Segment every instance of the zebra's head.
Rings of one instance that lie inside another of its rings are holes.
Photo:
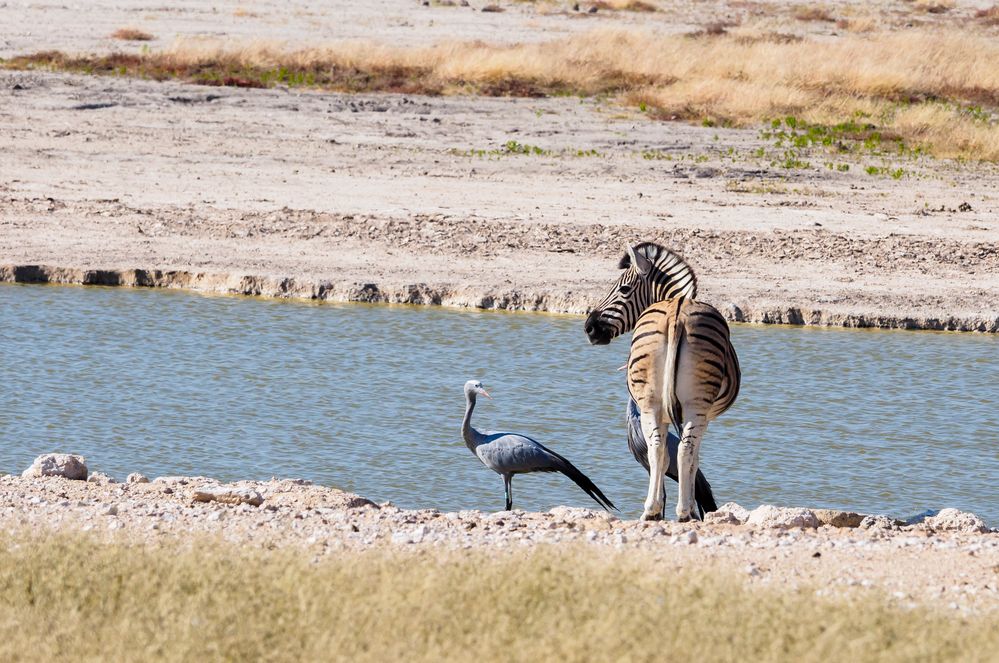
[[[639,316],[651,304],[682,295],[691,298],[696,297],[696,279],[691,268],[680,256],[657,244],[646,242],[628,248],[618,265],[623,271],[608,295],[589,314],[585,323],[585,331],[591,344],[599,345],[608,344],[614,338],[633,329]]]

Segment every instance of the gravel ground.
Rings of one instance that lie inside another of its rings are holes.
[[[728,505],[706,523],[622,521],[610,513],[561,506],[544,513],[416,510],[402,510],[388,503],[378,505],[357,495],[295,479],[223,484],[204,477],[160,477],[148,483],[115,483],[99,474],[86,481],[54,477],[0,477],[0,527],[8,531],[91,533],[109,540],[153,545],[175,539],[198,541],[201,536],[218,537],[231,543],[266,548],[296,546],[318,556],[391,546],[412,549],[490,547],[515,549],[543,545],[578,544],[643,549],[660,554],[665,569],[711,564],[765,587],[814,587],[817,594],[834,596],[855,592],[875,592],[902,606],[925,605],[959,613],[991,611],[999,607],[999,533],[987,531],[971,514],[949,513],[912,525],[900,525],[885,518],[870,518],[857,527],[860,515],[763,506],[748,514]]]

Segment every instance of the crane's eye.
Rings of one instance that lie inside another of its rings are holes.
[[[623,295],[628,295],[634,287],[628,284],[622,284],[619,288],[619,292]]]

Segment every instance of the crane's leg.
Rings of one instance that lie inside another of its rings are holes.
[[[508,474],[503,475],[504,480],[505,488],[506,501],[505,510],[509,511],[512,510],[512,475]]]
[[[694,481],[697,473],[699,461],[699,450],[701,439],[707,427],[706,418],[698,415],[691,421],[686,422],[682,428],[680,445],[678,451],[678,465],[679,493],[676,512],[679,522],[689,521],[694,508]]]
[[[653,407],[649,408],[643,407],[640,415],[643,434],[646,439],[648,450],[648,460],[650,465],[648,494],[644,506],[642,520],[661,520],[664,503],[664,494],[663,477],[667,466],[666,431],[661,415],[661,407]]]

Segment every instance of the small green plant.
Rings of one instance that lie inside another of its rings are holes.
[[[506,154],[543,155],[551,154],[550,152],[539,147],[520,143],[515,140],[509,140],[504,145],[502,149]]]
[[[876,166],[867,166],[864,171],[871,176],[879,176],[890,177],[893,179],[898,180],[904,177],[908,174],[906,170],[902,168],[892,168],[889,166],[884,166],[880,167]]]

